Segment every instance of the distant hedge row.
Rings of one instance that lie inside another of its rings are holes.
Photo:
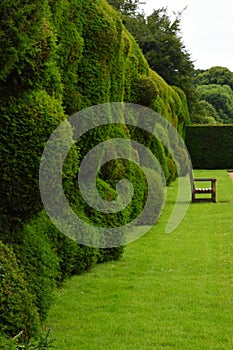
[[[194,168],[201,169],[233,169],[233,125],[207,125],[203,126],[188,126],[186,129],[186,144],[190,154]]]

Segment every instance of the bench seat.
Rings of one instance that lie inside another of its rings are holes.
[[[192,201],[193,203],[198,202],[212,202],[216,203],[216,183],[217,179],[213,178],[193,178],[193,176],[194,175],[190,174],[191,185],[192,191]],[[196,187],[196,182],[208,182],[210,183],[210,187]],[[209,197],[199,197],[195,196],[198,194],[211,194],[211,196]]]

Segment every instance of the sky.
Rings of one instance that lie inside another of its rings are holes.
[[[183,42],[190,55],[196,69],[207,69],[216,66],[228,67],[233,73],[233,0],[220,0],[216,1],[212,0],[141,0],[141,2],[145,2],[147,4],[141,4],[139,9],[143,9],[146,15],[150,15],[154,9],[158,9],[162,7],[167,7],[170,17],[173,18],[173,11],[177,12],[183,10],[187,5],[187,9],[183,12],[181,22],[181,30]]]

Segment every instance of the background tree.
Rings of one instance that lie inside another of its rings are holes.
[[[193,63],[189,54],[186,49],[181,36],[181,16],[183,12],[178,12],[174,20],[172,20],[169,16],[166,8],[162,8],[154,11],[151,15],[146,18],[143,13],[133,17],[127,18],[125,24],[128,29],[136,39],[146,58],[151,68],[164,78],[168,84],[181,88],[185,93],[187,98],[189,109],[191,113],[197,100],[197,96],[193,82],[193,77],[195,72]]]
[[[211,104],[204,100],[201,100],[197,102],[193,110],[192,120],[191,120],[193,124],[216,124],[217,120],[218,122],[219,120],[218,114],[216,110]]]
[[[108,0],[108,3],[111,5],[124,15],[129,15],[131,16],[136,14],[138,10],[138,5],[140,4],[140,0]]]
[[[229,85],[228,85],[209,84],[211,85],[201,85],[197,86],[197,90],[200,96],[200,99],[204,100],[211,104],[214,107],[218,114],[218,121],[224,123],[232,123],[233,121],[233,92],[230,87]]]
[[[233,119],[232,107],[233,105],[233,73],[226,67],[215,66],[205,70],[196,70],[194,76],[194,82],[196,86],[199,97],[199,101],[196,105],[194,109],[194,113],[192,116],[192,123],[206,123],[213,122],[208,118],[213,117],[217,122],[224,123],[232,123]],[[207,105],[211,105],[212,109]]]
[[[198,72],[198,73],[195,78],[194,81],[197,85],[207,85],[212,84],[225,85],[229,85],[233,90],[233,73],[229,69],[225,67],[216,66],[206,70]]]

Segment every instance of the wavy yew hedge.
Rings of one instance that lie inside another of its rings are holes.
[[[199,126],[188,126],[186,129],[186,136],[185,141],[192,160],[193,167],[199,169],[233,169],[233,125],[207,125],[203,126],[201,125]]]
[[[11,247],[4,245],[0,240],[0,315],[0,333],[4,333],[9,336],[15,336],[21,332],[23,333],[22,338],[27,339],[37,334],[39,323],[39,318],[34,304],[32,295],[28,292],[28,285],[25,279],[24,273],[19,266],[14,253]]]
[[[1,72],[0,79],[1,109],[0,170],[1,174],[0,193],[0,210],[1,214],[0,239],[11,246],[22,269],[29,294],[37,315],[42,319],[46,316],[53,289],[58,283],[71,274],[84,272],[95,263],[118,258],[122,255],[122,248],[101,249],[85,247],[64,237],[53,225],[44,213],[39,191],[38,182],[39,165],[45,144],[50,135],[66,117],[84,108],[97,104],[108,102],[123,101],[141,104],[156,110],[171,122],[182,135],[189,116],[185,95],[180,89],[168,86],[163,79],[150,69],[136,42],[123,26],[121,18],[113,8],[104,0],[71,0],[67,2],[60,0],[29,0],[25,5],[19,0],[3,0],[1,6]],[[136,190],[133,203],[124,211],[118,215],[101,217],[84,203],[77,188],[77,173],[80,162],[85,155],[96,143],[111,137],[134,137],[146,145],[160,159],[168,184],[175,176],[174,165],[166,149],[157,141],[122,125],[108,127],[88,133],[70,152],[63,170],[64,186],[66,194],[75,211],[95,224],[114,225],[127,222],[140,212],[145,201],[146,185],[142,175],[131,163],[119,160],[108,164],[99,175],[97,181],[100,192],[108,198],[116,197],[115,184],[126,173],[129,180],[133,182]],[[16,308],[9,313],[7,322],[12,325],[9,334],[15,335],[26,324],[17,313],[22,312]],[[4,307],[10,300],[5,301],[10,295],[4,294],[4,304],[0,304],[1,316],[7,313]],[[3,268],[11,264],[10,260],[3,260]],[[17,269],[16,261],[12,259],[12,268]],[[13,326],[16,312],[19,322]],[[1,288],[5,282],[3,278],[0,282]],[[72,138],[71,128],[67,136]],[[30,325],[25,332],[30,334]],[[15,299],[16,304],[18,296],[16,292]],[[22,294],[17,301],[21,302]]]

